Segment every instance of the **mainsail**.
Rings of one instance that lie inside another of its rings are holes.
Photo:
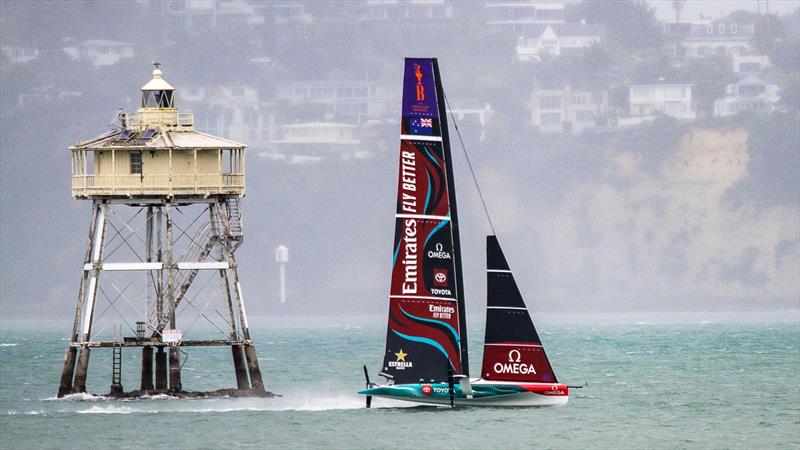
[[[557,383],[556,378],[511,271],[496,237],[487,235],[487,312],[483,362],[481,375],[483,379],[491,381],[536,382]]]
[[[444,101],[436,59],[406,58],[404,76],[395,235],[394,239],[386,350],[381,374],[398,384],[447,380],[449,375],[467,374],[466,335],[465,331],[463,290],[455,197]]]

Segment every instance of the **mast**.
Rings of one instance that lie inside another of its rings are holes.
[[[461,350],[462,374],[469,377],[468,344],[462,264],[460,255],[461,249],[455,185],[449,134],[446,103],[437,58],[432,59],[440,120],[441,132],[446,170],[447,189],[450,201],[451,229],[453,244],[453,261],[455,272],[456,298],[458,302],[459,326],[461,333]]]

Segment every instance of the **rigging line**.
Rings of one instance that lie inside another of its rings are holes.
[[[492,235],[496,235],[494,227],[483,195],[466,148],[458,126],[457,122],[448,98],[442,85],[442,93],[452,120],[453,125],[456,132],[470,171],[480,199],[488,222],[492,231]]]

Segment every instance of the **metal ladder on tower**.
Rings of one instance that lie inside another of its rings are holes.
[[[112,358],[112,375],[111,394],[123,394],[123,387],[121,383],[122,359],[122,347],[121,326],[118,328],[115,324],[113,334],[113,344],[112,349],[113,353]]]
[[[226,210],[230,229],[230,237],[236,240],[240,240],[243,236],[242,214],[240,207],[240,198],[236,196],[232,196],[225,199]]]

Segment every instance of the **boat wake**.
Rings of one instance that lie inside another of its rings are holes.
[[[327,411],[357,409],[363,409],[365,405],[362,397],[351,395],[337,395],[325,397],[319,397],[310,392],[306,394],[292,394],[285,397],[267,398],[216,398],[194,399],[179,399],[165,395],[145,397],[134,400],[117,401],[100,404],[95,404],[87,408],[75,412],[81,414],[151,414],[168,412],[173,413],[224,413],[268,411]],[[398,402],[388,401],[383,404],[374,406],[392,408],[399,406],[409,406]],[[168,400],[176,401],[164,402],[153,402],[149,400]],[[94,396],[94,401],[100,400]]]

